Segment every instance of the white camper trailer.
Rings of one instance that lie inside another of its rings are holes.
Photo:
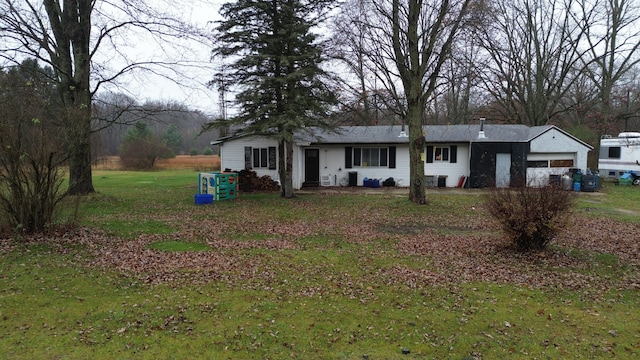
[[[598,164],[599,172],[601,177],[613,177],[617,178],[629,170],[640,171],[640,132],[622,132],[616,138],[609,135],[604,135],[600,142],[600,151]]]

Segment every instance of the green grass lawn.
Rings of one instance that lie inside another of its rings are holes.
[[[640,354],[640,256],[638,248],[640,188],[605,185],[600,193],[578,195],[572,225],[546,252],[523,257],[501,248],[501,234],[483,209],[483,195],[476,190],[460,195],[430,189],[428,206],[414,206],[402,195],[389,193],[340,195],[300,194],[294,199],[281,199],[277,193],[243,194],[236,200],[196,206],[192,198],[198,188],[196,171],[164,171],[148,172],[99,171],[94,174],[97,193],[80,201],[79,214],[84,230],[38,238],[18,237],[0,242],[0,358],[5,359],[405,359],[486,359],[637,358]],[[635,232],[635,241],[626,241]]]

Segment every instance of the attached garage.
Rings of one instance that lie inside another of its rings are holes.
[[[551,175],[561,175],[576,167],[577,160],[576,162],[577,153],[530,153],[527,158],[527,186],[543,186],[548,184]]]
[[[567,172],[571,169],[580,169],[585,171],[587,166],[587,157],[588,153],[593,147],[574,137],[558,128],[552,126],[550,127],[535,127],[531,129],[544,128],[548,128],[536,134],[532,134],[529,153],[527,157],[527,184],[530,186],[543,186],[549,183],[550,175],[561,175]]]

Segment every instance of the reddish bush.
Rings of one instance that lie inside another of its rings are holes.
[[[573,192],[563,190],[558,186],[534,187],[523,187],[512,189],[506,189],[492,188],[486,196],[485,203],[489,212],[500,224],[503,231],[516,249],[523,251],[544,249],[566,223],[573,203]]]

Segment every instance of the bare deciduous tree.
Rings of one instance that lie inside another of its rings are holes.
[[[585,43],[589,50],[588,54],[584,58],[585,72],[592,81],[592,85],[597,91],[596,105],[601,122],[599,131],[610,131],[616,120],[626,120],[638,110],[629,105],[630,90],[634,85],[632,75],[640,61],[638,54],[640,47],[640,6],[636,1],[628,0],[608,0],[590,1],[582,0],[575,6],[579,6],[579,14],[585,35]],[[616,106],[616,97],[623,100],[617,102],[627,102],[622,106]]]
[[[340,12],[333,18],[332,25],[334,35],[332,39],[331,55],[345,65],[348,72],[343,75],[344,97],[341,101],[346,110],[354,114],[354,124],[361,125],[378,124],[378,119],[376,111],[377,105],[377,89],[375,75],[367,65],[365,42],[367,30],[366,20],[368,9],[366,0],[350,0],[343,4]]]
[[[543,125],[573,105],[563,101],[575,80],[575,71],[583,65],[581,61],[586,50],[579,48],[586,34],[580,21],[587,23],[591,20],[587,13],[584,19],[577,19],[572,16],[572,2],[568,1],[559,2],[552,0],[516,0],[514,1],[493,1],[488,13],[488,22],[483,26],[478,28],[478,40],[491,59],[490,64],[484,64],[485,88],[502,110],[502,115],[505,120],[532,125]]]
[[[373,2],[366,20],[366,35],[363,42],[366,51],[367,65],[379,83],[383,85],[397,103],[396,108],[401,109],[408,128],[410,160],[410,201],[419,204],[427,204],[424,180],[424,161],[422,157],[425,142],[422,128],[425,123],[426,106],[441,83],[441,76],[444,64],[449,60],[453,43],[463,23],[471,12],[473,1],[465,0],[447,1],[395,0]]]
[[[94,191],[91,174],[91,139],[92,100],[99,89],[107,84],[111,84],[124,75],[141,69],[165,76],[184,75],[182,65],[191,62],[183,55],[189,53],[186,47],[177,52],[181,58],[177,60],[159,59],[139,51],[133,56],[129,51],[147,40],[165,44],[171,42],[173,48],[181,45],[180,40],[197,38],[198,32],[187,26],[174,15],[159,11],[151,7],[143,0],[110,0],[106,1],[84,0],[65,1],[61,0],[0,0],[0,57],[17,64],[25,57],[35,57],[53,68],[55,80],[64,111],[61,122],[67,132],[69,163],[69,194],[86,194]],[[174,1],[167,5],[168,10],[179,4]]]

